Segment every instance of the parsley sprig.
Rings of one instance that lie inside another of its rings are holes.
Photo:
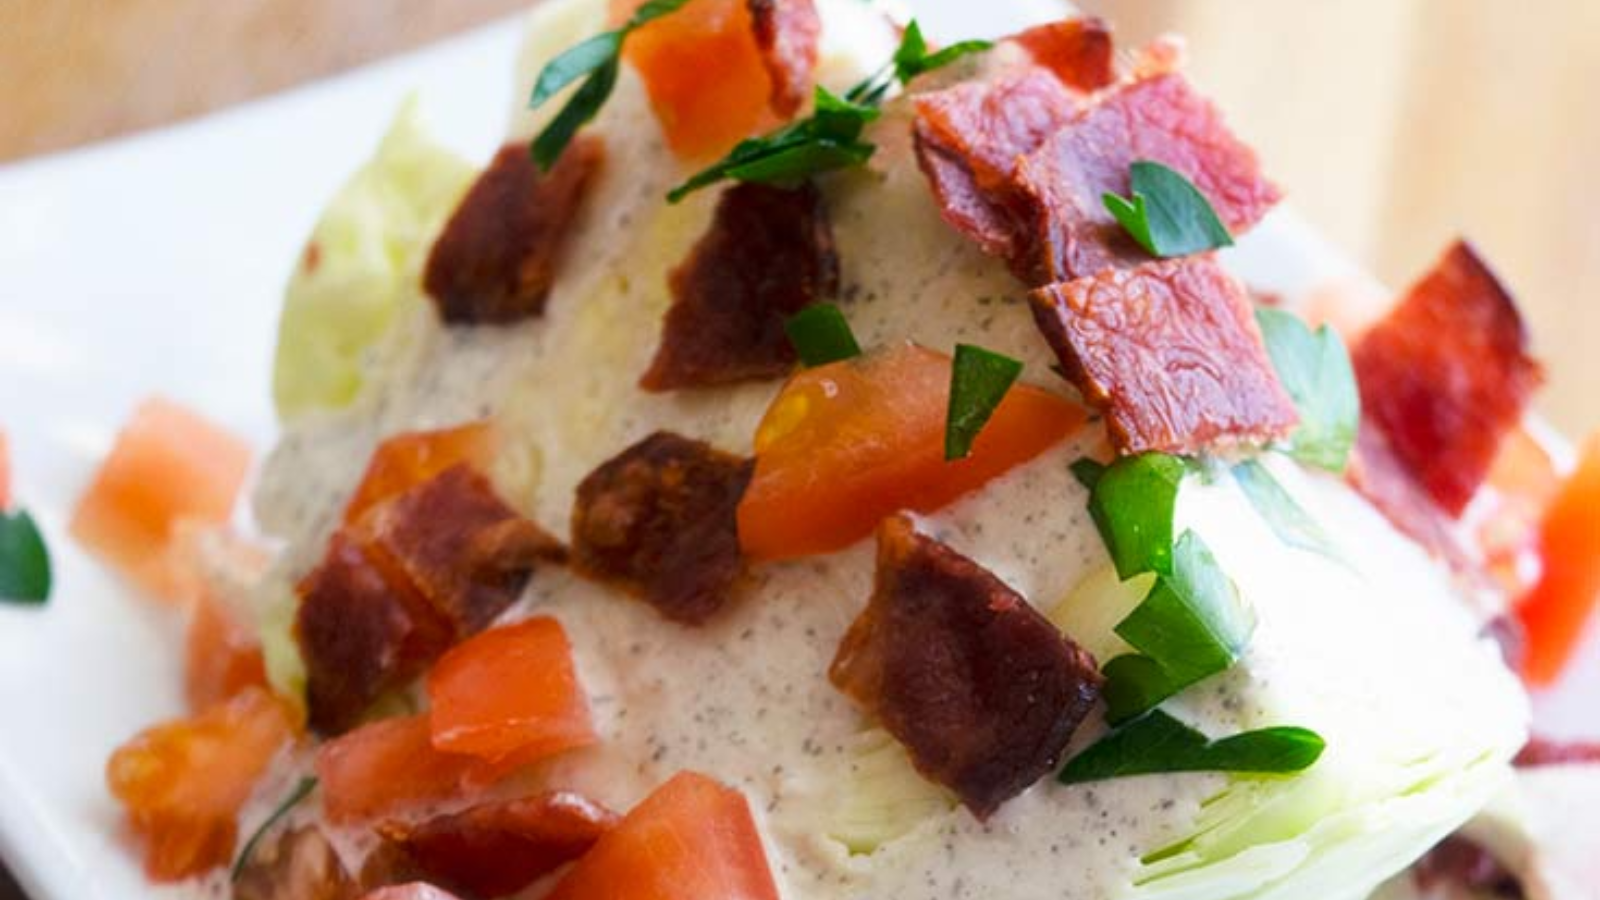
[[[238,881],[257,846],[267,833],[318,786],[318,779],[314,777],[304,777],[296,785],[289,795],[271,813],[244,844],[230,872],[230,881]]]
[[[1162,164],[1148,160],[1134,162],[1130,168],[1131,197],[1125,198],[1109,191],[1103,195],[1102,202],[1128,234],[1150,254],[1162,258],[1181,256],[1232,245],[1232,237],[1203,193],[1183,175]]]
[[[947,414],[944,452],[946,461],[960,460],[970,455],[973,443],[1022,371],[1023,365],[1020,361],[975,345],[958,344],[954,354]]]
[[[1073,474],[1090,492],[1089,509],[1123,581],[1143,573],[1157,576],[1146,597],[1113,630],[1134,649],[1105,663],[1107,719],[1116,729],[1069,762],[1058,778],[1068,784],[1126,775],[1183,771],[1295,772],[1313,763],[1322,750],[1322,738],[1302,728],[1280,728],[1249,732],[1214,741],[1157,709],[1159,704],[1195,683],[1231,668],[1243,654],[1254,631],[1255,617],[1203,541],[1193,530],[1174,535],[1177,495],[1192,465],[1176,456],[1151,453],[1121,458],[1109,465],[1082,459],[1072,465]]]
[[[537,109],[565,88],[580,79],[585,79],[583,84],[572,94],[567,103],[535,138],[531,145],[532,157],[546,171],[554,165],[579,129],[593,119],[613,91],[620,72],[621,52],[626,37],[639,27],[680,9],[689,0],[649,0],[640,6],[623,26],[594,36],[570,48],[550,61],[539,73],[529,101],[530,108]]]
[[[1218,772],[1268,774],[1285,774],[1305,770],[1319,759],[1327,745],[1317,733],[1298,727],[1275,727],[1255,730],[1215,740],[1157,709],[1116,731],[1070,760],[1057,776],[1060,782],[1068,785],[1128,776],[1177,772]]]
[[[28,512],[19,509],[10,511],[0,510],[0,601],[37,605],[45,603],[48,599],[52,584],[52,569],[48,550],[38,526]]]
[[[818,303],[807,307],[789,318],[785,323],[786,334],[802,364],[807,367],[814,367],[854,357],[860,354],[861,350],[845,317],[836,305],[824,303]]]
[[[696,174],[668,193],[667,200],[675,204],[693,192],[726,180],[793,186],[816,174],[864,164],[875,152],[877,146],[861,139],[862,130],[879,116],[878,108],[896,83],[905,84],[915,77],[992,46],[988,41],[964,41],[930,54],[918,23],[910,22],[891,61],[840,96],[817,86],[813,114],[765,135],[741,141],[727,156]]]
[[[1354,444],[1361,415],[1360,397],[1349,354],[1338,334],[1326,325],[1313,332],[1298,316],[1283,310],[1261,308],[1255,313],[1270,357],[1279,379],[1293,401],[1300,418],[1299,425],[1281,449],[1300,461],[1338,474],[1344,471]]]

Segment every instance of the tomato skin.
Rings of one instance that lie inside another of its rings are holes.
[[[1080,429],[1088,417],[1083,407],[1034,386],[1015,384],[977,438],[969,458],[946,463],[943,453],[951,368],[950,357],[910,344],[802,371],[791,378],[767,412],[757,431],[755,473],[738,509],[739,543],[750,557],[760,560],[785,559],[839,550],[869,535],[884,517],[904,509],[930,513],[1038,454]]]
[[[460,791],[463,780],[475,762],[470,758],[441,753],[434,749],[427,713],[372,722],[328,741],[319,748],[315,763],[328,816],[335,821],[352,821],[392,813],[418,803],[449,797]]]
[[[669,146],[682,160],[702,162],[721,156],[740,140],[776,125],[768,106],[773,87],[754,34],[747,0],[692,0],[679,10],[654,21],[632,33],[624,44],[624,57],[642,77]],[[638,0],[612,0],[613,19],[623,21],[640,4]]]
[[[231,698],[250,687],[267,688],[264,660],[260,643],[253,629],[236,619],[233,613],[209,593],[202,591],[196,600],[186,638],[185,691],[191,710],[200,711]]]
[[[778,894],[757,828],[744,795],[706,776],[686,771],[674,776],[627,814],[619,825],[602,837],[552,891],[546,900],[777,900]]]
[[[180,524],[198,522],[222,525],[228,520],[251,462],[248,444],[193,412],[159,397],[142,402],[122,431],[75,510],[69,530],[82,546],[98,555],[151,594],[173,602],[184,602],[193,597],[199,581],[191,560],[183,553]]]
[[[450,650],[437,663],[428,677],[433,747],[438,751],[475,757],[498,767],[507,763],[522,764],[597,741],[583,688],[578,682],[570,644],[563,628],[554,618],[539,617],[485,631]]]
[[[1564,481],[1544,515],[1539,531],[1538,546],[1543,571],[1529,592],[1519,602],[1515,611],[1526,632],[1527,644],[1523,670],[1526,681],[1536,686],[1547,686],[1556,682],[1584,636],[1585,628],[1600,597],[1600,432],[1586,441],[1576,470]]]
[[[447,429],[401,433],[388,438],[377,447],[359,484],[344,513],[344,523],[352,524],[377,503],[401,493],[461,463],[468,463],[480,471],[487,471],[493,459],[497,444],[497,437],[489,421],[478,421]]]
[[[190,877],[229,862],[237,837],[236,816],[273,758],[295,736],[293,713],[284,703],[263,690],[251,688],[199,715],[151,727],[117,749],[107,764],[107,782],[114,797],[123,804],[132,829],[143,841],[145,869],[151,880],[163,882]]]

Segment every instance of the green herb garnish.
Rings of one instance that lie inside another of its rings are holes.
[[[913,19],[906,27],[901,43],[893,57],[894,75],[901,84],[907,84],[917,76],[943,67],[966,55],[991,49],[994,43],[986,40],[967,40],[950,45],[930,54],[919,24]]]
[[[1089,510],[1111,555],[1119,576],[1123,581],[1145,572],[1171,573],[1171,552],[1174,538],[1173,523],[1179,486],[1188,469],[1180,458],[1158,453],[1148,453],[1119,459],[1101,470],[1092,487]]]
[[[1338,560],[1339,555],[1333,543],[1314,518],[1303,509],[1262,463],[1256,460],[1247,460],[1232,467],[1232,475],[1251,504],[1285,545],[1317,553]]]
[[[1317,733],[1300,727],[1274,727],[1246,732],[1215,741],[1158,709],[1124,725],[1069,761],[1057,777],[1062,784],[1075,784],[1137,775],[1182,772],[1220,772],[1266,774],[1288,774],[1303,771],[1315,763],[1325,749],[1325,742]]]
[[[1118,657],[1105,665],[1107,717],[1114,725],[1139,715],[1187,687],[1233,666],[1248,644],[1256,622],[1242,601],[1232,581],[1223,573],[1210,551],[1196,534],[1186,530],[1172,550],[1172,574],[1160,576],[1145,599],[1113,630],[1140,653]]]
[[[1360,397],[1349,355],[1339,335],[1326,325],[1313,333],[1297,315],[1281,310],[1261,308],[1256,313],[1266,347],[1281,383],[1291,396],[1301,422],[1282,449],[1300,461],[1339,474],[1345,470],[1356,436],[1361,414]]]
[[[1084,488],[1092,491],[1095,488],[1108,467],[1092,458],[1083,457],[1070,464],[1069,468],[1074,477]]]
[[[41,533],[29,513],[21,509],[0,513],[0,600],[25,604],[44,604],[48,599],[52,584],[52,568],[48,550]]]
[[[944,448],[946,461],[963,459],[970,454],[973,442],[1022,371],[1024,365],[1019,361],[974,345],[957,344],[953,361]]]
[[[540,72],[529,100],[530,108],[537,109],[567,86],[582,78],[587,78],[559,112],[531,143],[531,154],[542,170],[551,169],[580,127],[593,119],[612,92],[620,72],[622,46],[626,37],[637,28],[681,8],[689,0],[650,0],[640,6],[622,27],[596,35],[570,48],[550,61]]]
[[[1187,255],[1233,244],[1233,240],[1210,203],[1197,187],[1181,174],[1159,163],[1139,160],[1130,166],[1131,198],[1124,198],[1108,191],[1102,198],[1104,206],[1132,237],[1150,254],[1163,258]]]
[[[667,194],[668,201],[675,204],[691,193],[724,180],[793,186],[819,173],[862,165],[875,153],[876,146],[859,138],[866,125],[880,116],[877,108],[897,80],[901,83],[991,45],[983,41],[966,41],[930,54],[916,21],[911,21],[891,62],[848,90],[842,98],[817,86],[813,114],[762,136],[741,141],[725,158],[694,175]]]
[[[796,186],[812,174],[861,164],[873,154],[875,146],[859,139],[860,131],[880,114],[876,107],[840,98],[820,86],[815,89],[815,109],[812,115],[763,136],[742,141],[723,159],[694,175],[666,195],[669,202],[677,203],[690,193],[724,180],[766,183],[781,186]]]
[[[833,304],[819,303],[805,308],[785,321],[785,331],[804,367],[814,367],[858,356],[861,350],[843,313]]]
[[[314,777],[305,777],[300,780],[286,799],[278,806],[252,835],[244,845],[231,870],[230,880],[237,881],[257,845],[270,830],[295,806],[306,798],[318,786],[318,780]]]

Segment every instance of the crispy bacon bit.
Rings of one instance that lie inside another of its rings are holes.
[[[434,244],[424,272],[424,286],[445,322],[456,324],[505,324],[541,314],[587,188],[604,159],[603,145],[597,139],[580,137],[573,141],[550,171],[541,173],[523,143],[506,144],[470,189]]]
[[[1546,766],[1574,764],[1600,764],[1600,741],[1564,741],[1550,739],[1534,735],[1515,758],[1515,765],[1524,768],[1534,768]]]
[[[1464,836],[1456,835],[1447,838],[1419,860],[1412,871],[1414,882],[1424,892],[1444,890],[1472,891],[1476,897],[1482,894],[1506,900],[1521,900],[1526,896],[1519,879],[1482,846]]]
[[[563,562],[566,552],[557,540],[503,503],[485,478],[466,465],[459,465],[375,508],[357,527],[388,566],[403,574],[450,622],[457,640],[485,628],[518,597],[538,562]]]
[[[1395,528],[1447,563],[1457,572],[1472,572],[1477,568],[1472,555],[1452,529],[1448,518],[1411,477],[1397,457],[1387,437],[1368,416],[1363,416],[1347,477],[1348,482],[1383,514]]]
[[[785,319],[805,306],[838,291],[839,269],[831,230],[820,192],[809,182],[794,190],[747,182],[726,190],[719,200],[712,223],[685,260],[671,273],[669,283],[675,300],[665,316],[660,347],[639,385],[653,392],[783,376],[791,370],[797,359],[784,331]]]
[[[723,453],[706,444],[668,432],[657,432],[600,466],[579,484],[573,518],[573,565],[581,573],[619,585],[642,598],[668,618],[687,624],[702,624],[726,604],[746,571],[737,536],[736,510],[753,471],[754,462]]]
[[[1031,294],[1036,321],[1059,358],[1066,374],[1089,402],[1105,410],[1112,439],[1122,453],[1157,451],[1188,454],[1213,446],[1241,443],[1261,444],[1286,434],[1298,417],[1266,354],[1246,289],[1209,255],[1144,263],[1136,268],[1107,270],[1095,277],[1047,286]]]
[[[879,527],[876,584],[868,605],[844,637],[829,673],[834,684],[881,720],[885,728],[907,747],[918,770],[929,779],[951,788],[977,817],[984,818],[1053,769],[1076,728],[1098,700],[1101,681],[1094,659],[991,573],[937,541],[916,533],[909,519],[897,515]]]
[[[1028,51],[1036,62],[1050,71],[1065,85],[1077,91],[1088,93],[1110,86],[1116,79],[1113,36],[1107,24],[1099,17],[1075,17],[1033,27],[1009,38]]]
[[[1130,265],[1147,258],[1104,207],[1102,197],[1107,191],[1128,196],[1131,163],[1142,160],[1157,161],[1187,176],[1209,200],[1229,230],[1236,235],[1253,226],[1280,198],[1279,190],[1262,176],[1255,153],[1227,129],[1218,110],[1175,71],[1127,83],[1101,95],[1096,103],[1056,133],[1020,163],[1017,178],[1022,194],[1027,197],[1042,242],[1036,258],[1012,267],[1034,284],[1092,276],[1108,268]]]
[[[769,105],[774,113],[783,118],[792,117],[812,93],[813,75],[819,52],[821,21],[813,0],[747,0],[755,38],[772,85]]]
[[[357,888],[325,836],[316,827],[305,827],[284,832],[257,845],[242,863],[238,874],[233,880],[233,900],[349,900],[356,896]]]
[[[579,857],[620,820],[617,815],[603,806],[575,793],[557,792],[508,801],[487,802],[453,814],[439,816],[414,826],[392,821],[378,828],[391,850],[379,852],[398,854],[386,863],[390,871],[415,873],[405,876],[433,882],[465,897],[496,898],[516,893],[562,865]]]
[[[1026,203],[1017,196],[1013,178],[1019,159],[1036,149],[1052,134],[1062,128],[1079,109],[1079,99],[1044,68],[1032,67],[1000,75],[988,83],[970,82],[916,96],[915,147],[919,165],[931,185],[944,219],[988,254],[1007,260],[1021,278],[1034,267],[1037,254],[1034,224],[1028,216]]]
[[[560,561],[565,553],[556,540],[500,502],[486,480],[466,465],[457,465],[371,508],[357,523],[334,534],[325,561],[301,582],[296,632],[308,672],[307,695],[310,722],[319,732],[336,733],[350,727],[381,693],[407,684],[455,642],[484,628],[517,598],[538,561]]]
[[[1423,279],[1412,286],[1400,304],[1367,332],[1351,354],[1367,416],[1386,434],[1397,461],[1438,506],[1453,517],[1461,513],[1491,469],[1503,439],[1518,425],[1541,379],[1540,367],[1528,354],[1528,333],[1512,298],[1469,244],[1458,240]]]
[[[307,702],[311,727],[325,733],[339,733],[350,727],[376,698],[416,677],[453,642],[448,621],[405,581],[392,581],[355,540],[342,532],[333,536],[322,564],[302,581],[298,588],[301,600],[296,623],[296,637],[307,668]]]

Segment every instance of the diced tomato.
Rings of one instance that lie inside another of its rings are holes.
[[[186,647],[185,685],[187,699],[193,710],[200,711],[226,700],[251,687],[267,688],[263,653],[256,631],[237,617],[235,613],[207,592],[202,591],[197,599],[188,628]]]
[[[555,887],[547,900],[775,900],[778,896],[760,837],[746,800],[740,793],[698,773],[680,772],[631,811],[616,828],[604,836]]]
[[[199,580],[192,561],[180,551],[179,526],[188,520],[219,524],[228,520],[251,461],[248,444],[193,412],[164,399],[156,398],[143,402],[120,434],[92,483],[79,502],[71,523],[71,533],[85,548],[97,554],[150,593],[167,600],[184,601],[192,597]]]
[[[344,521],[352,524],[367,510],[381,501],[401,493],[461,463],[468,463],[480,471],[487,471],[492,463],[497,443],[495,433],[489,421],[478,421],[448,429],[402,433],[388,438],[375,450],[361,481],[345,510]]]
[[[6,435],[0,431],[0,512],[9,509],[11,504],[11,487],[10,483],[11,475],[10,469],[9,448]]]
[[[1578,645],[1600,595],[1600,432],[1586,442],[1577,468],[1562,485],[1545,514],[1540,528],[1539,547],[1543,571],[1530,592],[1522,598],[1515,612],[1526,630],[1525,678],[1534,685],[1550,685],[1556,681]]]
[[[756,433],[756,471],[738,510],[739,538],[746,553],[757,559],[784,559],[838,550],[870,534],[884,517],[902,509],[931,512],[1046,450],[1081,427],[1087,417],[1083,407],[1034,386],[1014,385],[978,436],[968,459],[946,462],[943,451],[951,371],[950,357],[913,345],[904,346],[803,371],[791,378],[767,412]]]
[[[228,862],[236,842],[236,816],[272,759],[294,736],[293,714],[286,705],[262,689],[249,689],[195,717],[162,724],[143,732],[115,751],[106,768],[111,793],[124,805],[131,826],[144,843],[146,872],[154,881],[182,880]]]
[[[433,746],[439,751],[472,756],[497,765],[509,762],[523,764],[596,741],[586,697],[576,673],[570,644],[562,627],[554,618],[540,617],[482,632],[451,650],[438,661],[428,678]]]
[[[767,106],[773,87],[754,34],[747,0],[691,0],[683,8],[650,23],[628,36],[623,54],[643,78],[657,118],[672,150],[684,160],[701,161],[722,155],[738,141],[776,124]],[[621,21],[640,5],[640,0],[612,0],[613,19]]]
[[[327,742],[319,749],[316,764],[328,816],[339,822],[388,814],[422,802],[441,799],[456,794],[476,762],[473,758],[442,753],[433,748],[428,714],[378,720]]]
[[[1527,429],[1519,427],[1508,434],[1502,444],[1487,479],[1490,490],[1480,494],[1470,514],[1486,571],[1497,580],[1508,595],[1518,596],[1530,588],[1537,576],[1540,521],[1560,486],[1561,479],[1548,452]]]

